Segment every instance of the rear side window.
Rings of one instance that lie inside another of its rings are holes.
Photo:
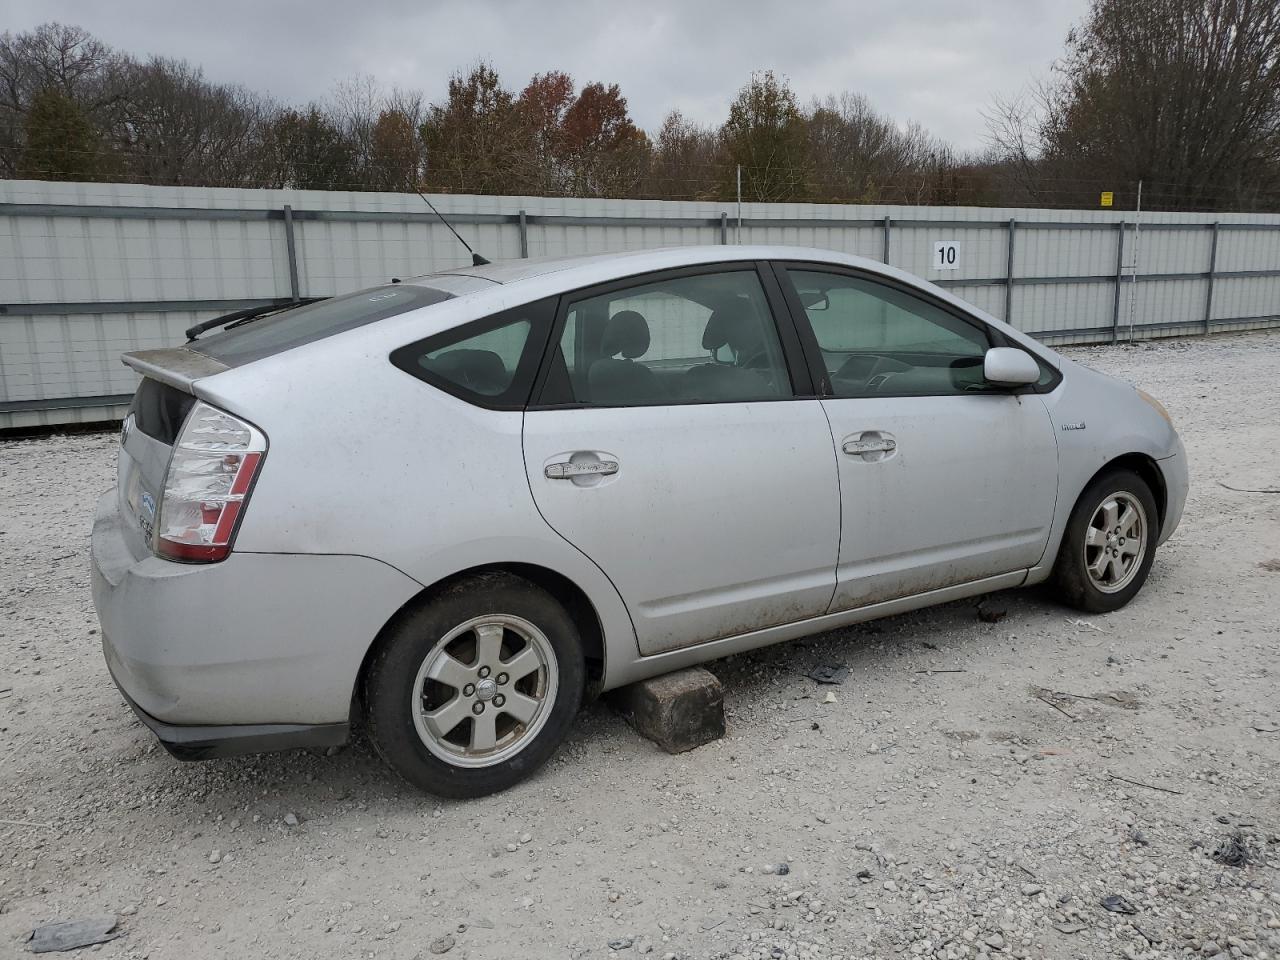
[[[521,409],[526,403],[555,313],[556,299],[550,298],[508,310],[402,347],[390,354],[391,363],[406,372],[475,405],[498,409]]]
[[[451,299],[453,295],[437,289],[407,283],[376,287],[328,299],[257,320],[200,338],[188,347],[230,366],[241,365],[383,319]]]
[[[632,406],[770,400],[794,395],[774,318],[755,269],[736,269],[651,280],[571,302],[540,400],[549,405]]]

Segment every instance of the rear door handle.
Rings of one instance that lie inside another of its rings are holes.
[[[544,469],[544,475],[549,479],[566,479],[570,480],[581,477],[602,476],[610,476],[616,474],[619,469],[619,463],[614,460],[590,460],[578,462],[564,462],[548,464]]]

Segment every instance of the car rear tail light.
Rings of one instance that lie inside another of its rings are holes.
[[[254,480],[266,451],[266,438],[256,427],[203,402],[195,403],[175,444],[166,478],[154,545],[157,555],[182,562],[216,562],[228,556]]]

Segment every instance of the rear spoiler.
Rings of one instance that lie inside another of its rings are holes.
[[[179,389],[192,394],[195,380],[215,375],[230,369],[227,365],[194,350],[180,347],[138,351],[126,353],[121,358],[123,363],[141,375]]]

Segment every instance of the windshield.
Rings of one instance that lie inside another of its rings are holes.
[[[230,366],[238,366],[389,317],[451,299],[454,294],[414,284],[396,284],[371,288],[292,309],[200,338],[187,347]]]

